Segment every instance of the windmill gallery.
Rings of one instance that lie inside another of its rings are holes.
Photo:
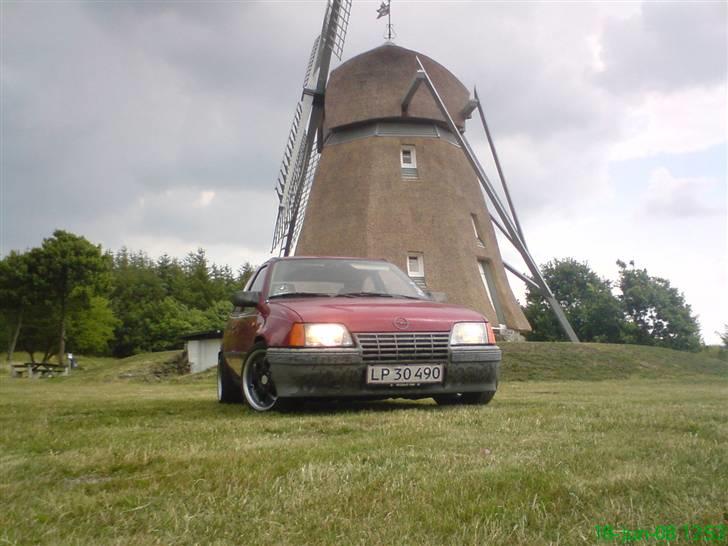
[[[332,53],[341,59],[350,11],[350,0],[329,0],[320,36],[316,38],[306,69],[302,98],[297,105],[276,188],[280,203],[272,247],[282,255],[354,256],[386,259],[403,269],[422,288],[434,293],[444,293],[450,302],[476,309],[504,331],[530,331],[529,325],[509,285],[506,269],[544,295],[572,342],[578,340],[526,246],[477,93],[472,98],[467,88],[445,67],[421,53],[400,47],[388,39],[383,45],[353,57],[328,74]],[[503,203],[464,135],[466,122],[476,110],[486,131],[507,203]],[[530,277],[502,260],[494,227],[500,230],[524,260]],[[390,6],[384,3],[377,13],[390,16]],[[391,39],[391,23],[386,26]]]

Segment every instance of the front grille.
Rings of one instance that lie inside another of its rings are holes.
[[[355,335],[362,349],[364,361],[390,362],[395,361],[433,361],[446,362],[448,357],[449,333],[418,333],[360,333]]]

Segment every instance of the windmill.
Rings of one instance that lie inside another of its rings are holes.
[[[571,341],[579,341],[527,248],[478,95],[471,93],[450,71],[426,55],[394,45],[391,41],[346,61],[329,75],[331,53],[340,58],[350,12],[350,0],[328,0],[321,34],[315,41],[306,72],[303,94],[296,110],[276,189],[280,202],[273,243],[282,255],[339,255],[383,258],[402,267],[422,289],[446,293],[449,301],[475,308],[504,330],[529,331],[529,325],[509,285],[506,269],[544,295]],[[486,132],[507,204],[503,203],[465,136],[465,123],[476,109]],[[495,234],[494,225],[520,254],[530,273],[530,277],[503,261]]]

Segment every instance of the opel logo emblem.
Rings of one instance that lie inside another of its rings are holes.
[[[394,319],[393,323],[396,328],[402,330],[408,329],[409,325],[409,324],[408,320],[402,317],[398,317]]]

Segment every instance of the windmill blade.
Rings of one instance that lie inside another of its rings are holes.
[[[308,169],[301,186],[301,193],[297,208],[292,216],[291,221],[293,224],[293,233],[292,248],[294,248],[298,240],[304,220],[311,189],[319,164],[320,155],[315,146],[311,152],[308,165]]]
[[[272,250],[279,246],[280,253],[287,256],[292,252],[298,218],[302,218],[306,211],[301,201],[309,170],[309,163],[319,127],[323,121],[323,97],[328,76],[332,52],[340,58],[348,25],[351,6],[351,0],[329,0],[324,17],[321,34],[314,42],[307,66],[302,97],[297,106],[284,154],[276,189],[280,204],[274,232]]]
[[[503,189],[514,225],[524,244],[526,244],[522,229],[513,202],[500,161],[485,115],[483,107],[478,95],[476,87],[474,93],[475,105],[478,110],[482,125],[483,125],[492,156],[494,160],[501,185]]]
[[[276,191],[280,199],[282,198],[284,190],[286,178],[290,169],[293,149],[300,122],[302,109],[301,107],[301,103],[298,103],[296,107],[292,124],[288,139],[284,151],[284,157],[280,169],[276,187]]]
[[[313,83],[313,76],[315,72],[318,68],[319,51],[320,41],[320,36],[317,36],[312,46],[311,52],[307,66],[306,73],[304,78],[303,89],[310,88]]]
[[[325,16],[323,33],[322,34],[325,44],[338,59],[341,60],[351,9],[351,0],[337,1],[330,0],[327,9],[328,24]]]
[[[300,156],[304,149],[296,144],[300,137],[305,137],[305,131],[299,130],[303,107],[300,101],[296,107],[290,133],[284,150],[284,154],[275,189],[277,195],[279,199],[279,209],[273,236],[272,250],[279,246],[286,236],[291,213],[291,195],[296,193],[295,181],[297,180],[296,171],[301,168],[301,160]]]

